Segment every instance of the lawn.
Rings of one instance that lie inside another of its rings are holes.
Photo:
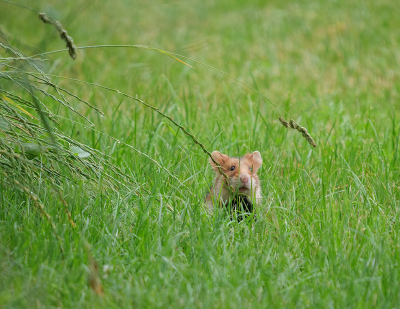
[[[53,82],[104,112],[104,116],[71,96],[71,107],[88,120],[48,97],[41,97],[51,111],[59,116],[59,130],[80,143],[109,156],[108,164],[98,168],[97,179],[89,183],[79,178],[62,177],[62,192],[75,227],[70,223],[62,202],[49,183],[34,183],[33,190],[54,222],[54,230],[29,196],[7,180],[0,169],[0,308],[394,308],[400,305],[399,157],[400,117],[400,7],[396,0],[278,1],[76,1],[20,1],[24,4],[45,13],[61,22],[78,47],[104,45],[145,45],[191,58],[177,57],[184,63],[155,50],[126,47],[103,47],[79,49],[76,60],[72,60],[66,51],[44,55],[40,66]],[[238,223],[221,211],[209,215],[204,206],[204,198],[214,176],[206,154],[184,131],[191,133],[209,152],[217,150],[235,157],[258,150],[264,160],[259,173],[264,200],[257,208],[257,222],[249,220]],[[18,46],[27,56],[66,48],[53,26],[45,24],[30,10],[0,0],[0,30],[14,46]],[[285,129],[278,120],[279,115],[307,128],[318,147],[312,148],[298,131]],[[127,176],[116,190],[106,186],[103,177],[115,165]],[[7,73],[8,53],[0,45],[0,74]],[[0,89],[8,86],[0,76]],[[159,110],[150,109],[137,98]],[[32,158],[40,163],[42,155]]]

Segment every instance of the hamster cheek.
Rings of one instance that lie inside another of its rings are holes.
[[[238,181],[238,177],[231,177],[229,181],[230,185],[235,189],[239,188],[238,187],[238,183],[239,183]]]

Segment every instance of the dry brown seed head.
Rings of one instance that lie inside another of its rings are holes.
[[[282,124],[284,127],[289,128],[289,122],[288,122],[280,116],[279,115],[279,120]]]
[[[287,128],[289,128],[289,127],[298,131],[301,133],[302,133],[302,135],[307,141],[311,146],[316,147],[316,143],[315,142],[309,133],[306,128],[299,125],[292,119],[288,122],[280,116],[279,115],[279,120],[282,124],[284,126]]]
[[[292,129],[297,129],[297,125],[293,119],[290,119],[290,122],[289,122]]]
[[[62,40],[66,42],[66,46],[71,57],[71,58],[75,60],[77,55],[77,49],[72,37],[68,35],[67,31],[63,28],[62,24],[58,21],[50,18],[44,13],[39,13],[39,18],[45,23],[53,25],[57,30],[59,33]]]

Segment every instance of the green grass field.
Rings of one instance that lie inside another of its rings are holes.
[[[78,46],[110,44],[143,44],[183,55],[217,68],[259,90],[310,132],[318,146],[312,148],[298,132],[285,129],[278,121],[279,116],[289,117],[255,92],[232,79],[199,63],[184,59],[193,69],[161,53],[152,50],[116,47],[79,50],[74,62],[65,51],[44,56],[43,69],[48,74],[73,78],[105,86],[141,99],[158,108],[192,133],[210,151],[216,150],[234,156],[257,150],[261,152],[264,162],[259,174],[265,201],[257,207],[258,221],[236,223],[222,213],[208,215],[202,203],[213,176],[207,155],[187,136],[164,116],[116,92],[56,77],[51,80],[104,111],[104,118],[77,100],[71,100],[73,107],[96,125],[96,132],[82,119],[49,98],[43,100],[53,112],[61,116],[60,129],[79,142],[111,156],[111,162],[132,177],[132,182],[114,192],[103,188],[101,177],[95,186],[63,180],[63,193],[77,228],[71,227],[60,201],[48,185],[37,184],[36,192],[54,221],[60,241],[29,198],[18,189],[0,180],[0,308],[397,308],[400,303],[399,161],[400,39],[400,7],[396,0],[366,1],[174,1],[22,1],[26,4],[61,21]],[[52,26],[43,24],[34,12],[0,1],[0,28],[16,46],[25,46],[26,55],[61,49],[65,46]],[[97,295],[88,283],[92,257],[97,261],[104,295]],[[0,57],[7,57],[5,50],[0,48]]]

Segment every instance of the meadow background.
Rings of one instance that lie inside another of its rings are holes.
[[[399,197],[399,169],[398,146],[400,134],[399,115],[400,65],[400,8],[397,1],[315,1],[41,1],[20,1],[59,20],[78,46],[109,44],[143,44],[184,55],[218,68],[257,89],[290,114],[296,122],[306,127],[318,145],[313,149],[298,132],[286,130],[278,121],[279,113],[267,100],[235,81],[201,64],[185,59],[195,70],[157,51],[128,48],[104,48],[79,50],[75,62],[65,52],[46,55],[43,67],[46,73],[83,80],[112,88],[141,99],[158,108],[192,133],[209,151],[217,150],[234,156],[257,150],[261,152],[264,162],[259,174],[265,199],[258,209],[258,221],[237,223],[220,213],[208,216],[202,201],[213,176],[205,152],[166,118],[137,102],[114,92],[56,77],[51,80],[104,111],[104,118],[77,100],[72,101],[74,108],[95,124],[96,132],[82,119],[48,98],[43,100],[53,112],[61,116],[60,129],[78,141],[111,156],[111,161],[133,180],[115,191],[104,189],[100,178],[96,187],[82,182],[63,182],[63,193],[76,228],[71,227],[60,200],[52,193],[51,186],[38,185],[36,192],[55,222],[60,241],[28,197],[16,187],[0,183],[0,308],[289,308],[396,308],[400,302]],[[52,26],[43,24],[34,12],[0,1],[0,27],[11,42],[23,47],[26,55],[61,49],[65,46]],[[104,295],[98,295],[87,283],[93,268],[92,257],[97,261]],[[0,56],[6,57],[5,49],[0,49]]]

